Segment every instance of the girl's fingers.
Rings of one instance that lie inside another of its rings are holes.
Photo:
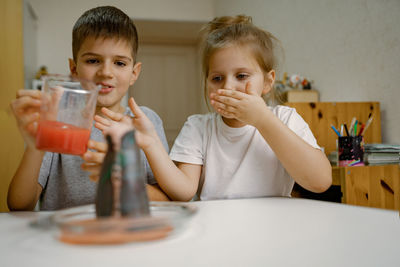
[[[252,88],[250,80],[249,82],[247,82],[245,90],[246,93],[250,95],[258,95],[256,90],[253,88]]]
[[[234,106],[229,105],[224,103],[218,102],[220,101],[211,100],[211,104],[215,109],[219,109],[224,110],[228,112],[234,112],[236,111],[236,107]]]
[[[107,126],[103,124],[95,122],[94,126],[101,131],[104,132],[104,130],[105,130],[110,126]]]
[[[222,109],[218,109],[218,111],[217,109],[218,113],[227,118],[236,118],[236,116],[234,115],[235,114]]]
[[[115,122],[121,122],[119,121],[123,120],[124,116],[123,114],[112,111],[107,108],[103,107],[101,110],[102,112],[106,117],[105,119],[104,117],[97,115],[96,114],[94,118],[95,122],[95,127],[104,132],[104,130],[105,130],[112,126]]]
[[[240,100],[244,98],[246,94],[242,92],[234,90],[222,89],[218,89],[217,92],[217,96],[225,96],[234,98]]]
[[[120,121],[123,117],[124,115],[120,113],[112,111],[110,109],[103,107],[101,110],[103,114],[109,118],[114,121]]]
[[[98,115],[94,115],[96,116],[94,118],[95,122],[94,126],[100,130],[103,131],[111,126],[111,122],[109,120]]]
[[[221,96],[215,96],[214,98],[215,100],[224,104],[228,106],[237,106],[239,104],[239,100],[231,97]]]
[[[101,123],[102,124],[106,126],[110,126],[111,124],[109,120],[98,115],[95,115],[94,118],[95,122]]]
[[[133,97],[131,97],[128,102],[130,108],[132,112],[135,116],[135,118],[141,118],[144,114],[140,108],[135,101]]]

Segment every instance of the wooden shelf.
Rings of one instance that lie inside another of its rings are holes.
[[[340,125],[346,123],[350,128],[350,123],[353,117],[355,117],[360,121],[365,123],[368,119],[370,112],[374,118],[370,126],[366,132],[364,138],[364,143],[381,143],[381,131],[380,108],[379,102],[311,102],[309,103],[286,103],[286,105],[297,109],[296,110],[308,124],[316,139],[319,145],[324,148],[326,155],[329,155],[332,151],[336,151],[336,141],[338,137],[331,128],[333,124],[336,128],[340,128]]]

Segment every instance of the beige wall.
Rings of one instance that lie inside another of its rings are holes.
[[[9,108],[9,104],[16,94],[17,90],[23,87],[23,45],[22,22],[22,0],[0,0],[0,50],[2,54],[0,62],[0,82],[1,86],[0,95],[0,120],[1,124],[0,139],[0,160],[1,164],[0,171],[0,212],[7,211],[6,198],[9,183],[23,152],[23,144],[22,139],[17,129],[15,121],[12,116]]]
[[[214,17],[214,0],[204,0],[200,1],[194,0],[116,0],[112,1],[98,0],[28,0],[38,17],[37,26],[38,24],[38,51],[37,60],[39,65],[44,65],[48,66],[49,71],[55,73],[69,73],[67,58],[71,58],[72,28],[75,22],[82,13],[91,8],[102,5],[113,5],[121,9],[134,19],[193,21],[208,21]]]
[[[260,0],[215,0],[215,11],[217,16],[239,14],[252,15],[255,23],[271,32],[282,41],[285,52],[286,60],[281,69],[290,73],[299,73],[314,80],[316,86],[321,94],[321,101],[377,101],[381,102],[382,120],[382,132],[383,142],[396,143],[400,144],[400,109],[398,104],[400,97],[400,1],[396,0],[379,1],[373,0],[297,0],[264,1]]]
[[[282,41],[286,60],[280,69],[289,73],[298,73],[314,80],[317,88],[321,94],[321,101],[380,101],[382,110],[382,134],[384,142],[400,143],[400,114],[397,104],[400,94],[398,87],[400,83],[400,26],[400,1],[396,0],[377,1],[373,0],[296,0],[267,1],[263,0],[209,0],[205,1],[187,0],[116,0],[111,3],[121,8],[134,18],[159,20],[206,21],[216,16],[232,14],[247,14],[252,16],[256,24],[272,32]],[[88,0],[84,1],[78,0],[29,0],[38,15],[38,64],[47,64],[51,72],[68,73],[67,59],[71,54],[71,28],[74,22],[84,10],[101,4],[110,4],[110,1]]]

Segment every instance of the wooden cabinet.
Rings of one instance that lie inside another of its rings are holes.
[[[400,184],[399,165],[380,165],[376,166],[341,167],[333,167],[333,185],[341,185],[342,197],[342,203],[363,206],[396,210],[400,210]]]
[[[0,95],[0,117],[1,125],[0,138],[1,142],[0,147],[0,160],[1,164],[0,171],[0,212],[8,211],[7,204],[7,196],[8,186],[22,156],[24,148],[24,142],[18,130],[15,120],[9,107],[11,101],[15,98],[17,90],[23,88],[24,82],[24,76],[23,72],[24,68],[23,53],[23,4],[21,0],[2,0],[0,3],[0,50],[2,54],[0,64],[0,82],[1,86]]]

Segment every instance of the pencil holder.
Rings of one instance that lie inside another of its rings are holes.
[[[363,159],[364,149],[364,145],[363,136],[340,136],[338,142],[338,148],[339,166],[364,166]]]

